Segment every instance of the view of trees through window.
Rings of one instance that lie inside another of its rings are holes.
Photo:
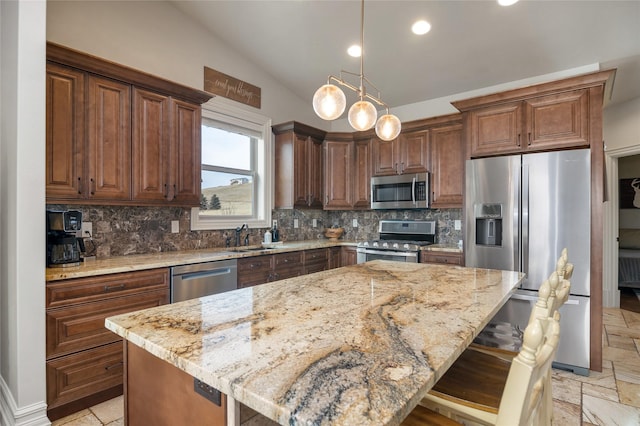
[[[200,215],[215,216],[251,216],[254,212],[255,187],[254,156],[256,138],[220,128],[215,121],[203,119],[202,132],[202,180],[200,210]]]

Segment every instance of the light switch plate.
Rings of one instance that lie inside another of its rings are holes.
[[[312,219],[312,227],[315,228],[317,227],[317,219],[313,218],[315,219]]]
[[[454,223],[454,229],[457,230],[461,230],[461,220],[455,220]]]
[[[179,221],[175,220],[174,220],[172,221],[171,222],[171,232],[174,233],[179,233]]]
[[[352,221],[352,225],[355,229],[356,228],[358,227],[358,223],[357,219],[353,219]]]
[[[299,223],[298,219],[294,219],[293,225],[294,223],[294,228],[298,228],[299,227]]]

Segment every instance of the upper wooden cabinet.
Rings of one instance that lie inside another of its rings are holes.
[[[353,190],[353,208],[358,209],[369,209],[371,202],[371,188],[370,184],[372,173],[372,143],[371,139],[355,140],[355,160],[354,181],[352,186]]]
[[[459,121],[453,124],[431,129],[431,153],[430,157],[431,185],[431,208],[461,208],[463,203],[464,173],[464,160],[465,156],[464,141],[462,135],[462,125]]]
[[[141,204],[195,206],[200,203],[200,104],[207,101],[212,95],[180,85],[101,59],[48,42],[47,49],[47,86],[46,195],[48,203],[71,203],[137,205]]]
[[[373,148],[372,152],[374,169],[372,173],[376,176],[412,173],[426,172],[428,168],[428,130],[419,130],[410,132],[402,133],[395,140],[386,142],[376,138],[373,143]]]
[[[325,185],[324,189],[325,195],[324,208],[342,210],[351,209],[353,204],[353,186],[355,166],[354,161],[354,141],[336,141],[326,140],[324,143]]]
[[[326,133],[294,121],[272,127],[275,136],[275,208],[322,208],[323,202],[323,175],[324,171],[322,142]]]
[[[593,91],[614,74],[610,70],[585,75],[462,101],[453,102],[454,106],[465,113],[465,119],[469,148],[469,158],[477,157],[530,152],[590,147],[593,140],[589,124],[592,120],[590,108],[592,108],[590,98],[597,95]]]

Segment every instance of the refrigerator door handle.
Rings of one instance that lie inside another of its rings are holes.
[[[522,196],[521,203],[522,205],[521,210],[522,216],[521,221],[522,225],[521,234],[521,248],[522,258],[521,256],[522,267],[521,271],[526,274],[528,274],[529,268],[529,193],[529,165],[525,163],[522,167]]]
[[[511,297],[511,299],[518,300],[532,301],[536,301],[538,300],[538,296],[527,295],[515,293]]]

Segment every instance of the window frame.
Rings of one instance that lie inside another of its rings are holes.
[[[202,117],[239,127],[243,127],[262,134],[263,144],[257,143],[256,152],[252,161],[255,173],[254,180],[254,190],[256,197],[254,207],[254,214],[250,216],[219,217],[200,215],[200,206],[191,208],[191,230],[213,230],[232,229],[246,223],[251,228],[270,228],[273,204],[274,181],[273,174],[274,154],[272,128],[272,120],[268,117],[254,113],[230,104],[232,102],[219,97],[214,97],[202,106]]]

